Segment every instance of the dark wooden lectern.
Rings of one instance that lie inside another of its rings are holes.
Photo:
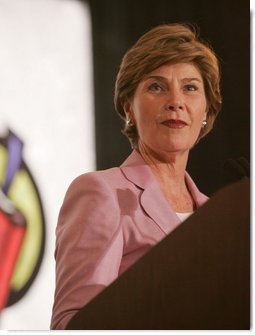
[[[249,197],[249,178],[244,179],[217,192],[208,202],[186,221],[157,245],[121,276],[74,316],[68,324],[67,329],[114,330],[120,329],[124,330],[158,330],[162,329],[183,330],[245,330],[250,329],[250,242],[249,219],[250,208]]]

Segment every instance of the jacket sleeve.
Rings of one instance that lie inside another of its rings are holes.
[[[64,329],[73,315],[93,298],[104,288],[117,278],[122,257],[123,247],[123,238],[120,223],[120,219],[119,208],[115,192],[109,186],[100,173],[95,172],[82,175],[74,180],[67,191],[63,204],[60,211],[56,232],[56,248],[55,252],[56,264],[56,283],[55,296],[51,324],[51,329]]]

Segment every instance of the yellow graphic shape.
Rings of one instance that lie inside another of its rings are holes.
[[[30,278],[37,264],[43,241],[43,219],[40,204],[35,187],[27,171],[23,169],[17,172],[9,189],[8,194],[8,198],[13,202],[15,206],[23,215],[26,219],[27,222],[25,238],[21,250],[13,275],[11,283],[11,288],[16,291],[18,291],[23,288]],[[2,166],[2,157],[8,154],[3,154],[3,149],[0,152],[0,180],[4,179],[2,175],[4,170]]]
[[[0,185],[3,185],[5,177],[7,164],[7,151],[4,147],[0,145]]]

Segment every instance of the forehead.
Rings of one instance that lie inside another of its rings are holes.
[[[181,63],[169,64],[163,65],[161,66],[149,73],[144,76],[143,80],[145,80],[150,77],[157,76],[161,76],[166,78],[169,79],[173,76],[177,76],[181,79],[190,78],[194,78],[198,79],[202,81],[202,76],[198,67],[193,63],[189,62],[190,63]]]

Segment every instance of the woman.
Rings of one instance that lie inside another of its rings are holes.
[[[187,162],[190,149],[211,130],[221,105],[221,98],[219,84],[220,79],[218,61],[213,51],[206,45],[199,41],[195,34],[188,26],[180,24],[170,24],[156,27],[141,37],[123,58],[117,78],[115,90],[115,105],[118,112],[125,121],[124,133],[130,140],[133,151],[122,165],[111,169],[83,174],[73,181],[67,192],[60,213],[57,229],[56,256],[56,292],[51,325],[53,329],[63,329],[74,314],[168,234],[207,200],[206,196],[200,192],[186,171]]]

